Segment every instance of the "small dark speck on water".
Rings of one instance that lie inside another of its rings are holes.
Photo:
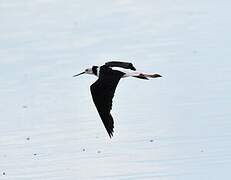
[[[4,172],[1,174],[6,175],[6,173]]]
[[[32,154],[35,156],[38,154],[36,153]]]
[[[26,140],[30,140],[29,136],[28,138],[27,136]]]
[[[102,152],[100,151],[99,149],[97,152],[98,154]]]
[[[154,142],[154,140],[152,139],[150,140],[148,141],[150,142]]]
[[[202,149],[201,152],[204,152]]]
[[[21,106],[25,109],[29,107],[25,105]]]
[[[82,151],[86,151],[85,147],[84,149],[83,147]]]

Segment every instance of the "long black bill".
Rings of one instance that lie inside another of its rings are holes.
[[[82,72],[73,76],[74,77],[84,74],[86,72]]]

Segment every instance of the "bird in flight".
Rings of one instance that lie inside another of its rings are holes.
[[[89,74],[97,76],[98,78],[90,87],[90,89],[94,103],[101,119],[102,119],[104,125],[110,138],[113,136],[114,123],[113,118],[110,112],[112,107],[112,100],[114,96],[115,90],[121,78],[129,77],[133,77],[142,79],[147,80],[150,78],[155,78],[162,77],[161,75],[157,74],[153,74],[140,72],[136,71],[136,69],[133,65],[132,63],[126,62],[114,61],[110,61],[101,66],[93,66],[80,73],[73,76],[74,77],[84,74]]]

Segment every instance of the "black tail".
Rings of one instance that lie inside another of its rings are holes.
[[[140,79],[150,80],[144,75],[142,74],[137,75],[139,76],[132,76]]]
[[[163,77],[161,75],[157,74],[152,74],[154,75],[150,75],[149,77],[154,78]]]

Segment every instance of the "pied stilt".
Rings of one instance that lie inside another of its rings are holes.
[[[72,77],[74,77],[78,76],[82,74],[92,74],[98,76],[98,77],[97,81],[93,83],[90,87],[91,92],[94,103],[99,114],[108,133],[110,138],[113,136],[113,132],[114,124],[113,118],[110,113],[112,106],[112,101],[115,91],[116,88],[121,78],[128,77],[134,77],[148,80],[148,78],[153,78],[162,77],[162,76],[158,74],[154,74],[138,72],[136,70],[132,63],[127,62],[111,61],[106,63],[102,66],[92,66],[92,68],[87,68],[84,72],[77,74]]]

